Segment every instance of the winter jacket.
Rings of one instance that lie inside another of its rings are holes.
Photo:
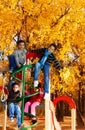
[[[31,97],[30,98],[29,102],[33,103],[34,102],[39,102],[39,104],[44,96],[44,94],[41,90],[39,93],[39,94],[36,95]],[[35,93],[35,91],[32,91],[30,94],[28,91],[28,95]],[[27,94],[26,93],[26,95],[27,95]]]
[[[19,102],[20,104],[20,91],[14,92],[12,89],[9,93],[7,101],[8,104],[13,102],[14,103],[18,104]]]

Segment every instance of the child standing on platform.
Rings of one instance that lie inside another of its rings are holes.
[[[26,63],[26,54],[27,50],[25,48],[25,41],[23,40],[19,40],[17,43],[17,48],[14,52],[12,56],[11,54],[9,57],[10,67],[10,71],[13,72],[20,68],[21,67]]]
[[[53,44],[50,44],[48,48],[43,48],[36,50],[31,50],[31,52],[33,52],[41,54],[41,57],[39,61],[35,64],[34,75],[34,87],[37,87],[38,85],[38,75],[41,69],[43,68],[44,72],[44,92],[45,94],[44,99],[48,98],[49,96],[49,76],[50,66],[52,62],[54,62],[56,69],[61,69],[61,66],[59,62],[55,57],[53,53],[57,48],[56,44],[55,43],[51,43]]]

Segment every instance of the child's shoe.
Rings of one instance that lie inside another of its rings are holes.
[[[32,125],[33,124],[37,123],[37,118],[35,117],[33,117],[31,123],[32,121]]]
[[[39,93],[40,83],[35,87],[34,85],[34,89],[37,93],[38,91]]]
[[[11,73],[12,75],[13,72],[10,68],[9,73]]]
[[[50,94],[49,93],[45,93],[44,98],[45,99],[50,99]]]
[[[24,124],[21,124],[20,128],[18,125],[18,130],[22,130],[20,129],[24,128]]]
[[[10,119],[11,122],[14,122],[14,120],[12,116]]]
[[[37,87],[35,88],[34,89],[35,92],[39,92],[39,88]]]
[[[38,80],[35,80],[34,82],[34,86],[35,88],[38,87]]]
[[[37,120],[32,120],[32,124],[38,123],[37,122]]]

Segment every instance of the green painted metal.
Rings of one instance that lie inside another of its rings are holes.
[[[28,126],[24,128],[19,129],[21,130],[27,130],[31,128],[32,128],[38,124],[38,122],[35,123],[35,124]]]
[[[25,98],[28,98],[36,95],[40,92],[37,92],[28,96],[24,95],[25,85],[26,84],[30,84],[28,85],[32,86],[34,85],[27,82],[25,82],[26,76],[26,69],[29,68],[29,69],[34,67],[34,64],[30,64],[32,65],[25,65],[21,68],[12,74],[12,77],[17,80],[21,82],[22,82],[22,96],[16,100],[21,100],[22,102],[22,106],[21,110],[22,114],[22,118],[21,121],[23,125],[24,123],[24,115],[31,116],[31,117],[34,116],[28,113],[25,113],[24,110],[24,102]],[[27,130],[33,127],[39,123],[37,121],[35,124],[28,126],[24,128],[21,128],[21,130]],[[17,78],[16,75],[17,73],[21,72],[22,72],[22,79]],[[14,101],[15,101],[15,100],[14,99]]]

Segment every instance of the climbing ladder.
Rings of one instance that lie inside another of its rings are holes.
[[[21,68],[15,72],[13,74],[13,78],[16,80],[20,81],[22,84],[22,94],[21,98],[19,98],[17,99],[22,101],[22,110],[21,108],[22,116],[21,123],[24,124],[24,115],[30,116],[28,115],[32,116],[34,116],[28,113],[25,113],[24,110],[24,105],[25,99],[36,95],[40,93],[38,92],[34,92],[36,93],[27,96],[24,94],[25,86],[27,83],[29,86],[33,86],[34,85],[28,82],[26,82],[26,70],[28,69],[32,69],[34,66],[34,64],[28,64],[30,65],[27,64],[25,65]],[[27,61],[32,57],[33,58],[40,57],[40,55],[36,53],[27,53],[26,57],[26,61]],[[21,130],[27,130],[33,127],[38,124],[38,122],[34,124],[26,127],[25,128],[21,128]]]

